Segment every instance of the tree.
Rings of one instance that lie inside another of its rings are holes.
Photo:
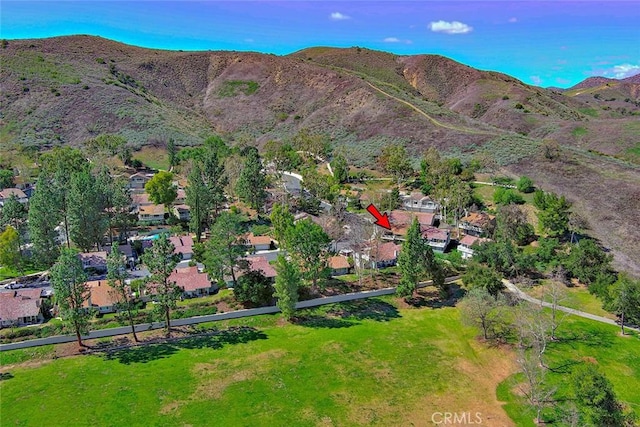
[[[335,178],[338,183],[343,183],[348,181],[349,175],[349,166],[345,157],[341,155],[336,155],[333,159],[331,163],[332,171],[333,169],[333,174]]]
[[[581,233],[585,230],[589,229],[589,224],[587,220],[579,214],[575,212],[570,212],[569,218],[568,227],[571,233],[570,243],[574,243],[574,238],[576,234]]]
[[[626,321],[632,324],[640,324],[640,281],[632,279],[625,274],[619,274],[618,279],[613,285],[610,290],[610,296],[611,302],[609,306],[616,314],[620,319],[621,330],[623,335],[625,334],[624,326]]]
[[[24,204],[19,202],[15,194],[13,194],[5,201],[0,214],[0,226],[10,225],[15,229],[18,235],[19,242],[18,243],[18,248],[20,255],[22,255],[21,244],[21,238],[24,232],[24,229],[27,218],[27,210]]]
[[[268,278],[266,278],[260,271],[248,271],[239,278],[233,290],[236,300],[245,304],[250,303],[256,306],[266,305],[270,303],[273,295],[273,288]]]
[[[497,187],[495,191],[493,197],[494,202],[499,205],[520,204],[524,204],[524,199],[512,189],[505,188],[501,187]]]
[[[489,267],[472,261],[468,266],[466,271],[462,278],[464,284],[470,286],[472,289],[477,288],[482,288],[495,298],[497,298],[500,292],[504,287],[500,276],[496,271]]]
[[[497,225],[495,232],[496,238],[500,240],[514,241],[517,245],[524,245],[530,242],[534,236],[534,231],[533,226],[529,224],[526,212],[516,205],[507,205],[498,207],[496,218]]]
[[[397,209],[401,205],[401,200],[398,187],[394,187],[390,192],[385,192],[382,196],[379,203],[379,207],[381,211],[389,211]]]
[[[109,224],[108,216],[105,211],[105,199],[94,176],[86,170],[73,175],[70,184],[70,188],[68,197],[69,203],[69,230],[71,239],[86,253],[94,246],[100,248],[104,235],[108,228]]]
[[[0,235],[0,265],[19,270],[21,265],[20,240],[17,231],[11,225],[7,225],[4,231]]]
[[[59,250],[57,241],[58,233],[56,229],[62,220],[60,210],[56,208],[59,199],[58,194],[50,179],[41,174],[38,180],[38,186],[31,199],[28,215],[28,226],[30,239],[33,246],[33,253],[37,262],[45,266],[50,266],[55,262],[58,256]]]
[[[326,135],[316,133],[312,133],[308,128],[303,128],[292,139],[293,146],[300,151],[308,152],[315,156],[326,156],[330,150],[330,144]]]
[[[102,199],[102,205],[107,218],[109,233],[109,240],[113,244],[113,228],[119,228],[120,239],[127,236],[129,228],[133,225],[135,218],[130,212],[130,207],[132,202],[126,179],[122,178],[113,179],[107,168],[103,167],[99,171],[96,177],[96,184]]]
[[[573,277],[575,277],[583,283],[589,285],[595,282],[598,274],[610,270],[610,265],[613,257],[605,252],[598,246],[594,240],[590,239],[583,239],[571,248],[571,251],[566,261],[566,267]]]
[[[530,193],[534,191],[534,187],[533,182],[529,177],[523,176],[517,181],[516,187],[517,186],[518,191],[525,193]]]
[[[287,246],[287,245],[285,240],[289,229],[294,226],[294,218],[289,209],[288,205],[284,204],[275,204],[272,208],[271,216],[270,217],[272,225],[274,229],[274,236],[282,248]]]
[[[274,166],[277,171],[292,171],[299,167],[303,162],[300,156],[290,144],[278,141],[270,140],[264,145],[264,158],[269,162],[273,162]]]
[[[171,169],[178,164],[178,150],[176,146],[175,141],[171,138],[169,138],[166,144],[166,147],[168,155],[169,165],[170,169]]]
[[[465,323],[472,326],[478,327],[482,330],[484,339],[488,339],[494,328],[500,321],[500,314],[498,309],[502,307],[505,303],[503,298],[495,299],[485,288],[477,287],[470,290],[465,296],[462,301],[462,318]]]
[[[2,189],[9,188],[13,187],[13,178],[14,174],[12,170],[6,169],[0,169],[0,190]]]
[[[312,282],[312,289],[315,293],[324,274],[326,267],[327,250],[330,240],[328,236],[320,226],[308,219],[297,222],[293,227],[289,228],[285,238],[287,245],[287,249],[293,258],[298,264],[304,278]]]
[[[149,198],[153,203],[166,205],[167,209],[173,203],[177,196],[177,188],[173,183],[174,175],[170,172],[164,171],[160,171],[153,176],[145,185],[145,191],[149,194]]]
[[[414,218],[408,230],[400,252],[398,256],[397,264],[400,275],[400,280],[399,285],[396,290],[396,294],[406,298],[414,295],[417,289],[418,282],[425,273],[425,267],[421,259],[425,255],[427,246],[422,238],[420,231],[420,226],[417,218]]]
[[[394,145],[389,145],[384,147],[381,154],[378,158],[378,162],[382,169],[391,174],[399,181],[412,175],[414,171],[409,160],[405,147],[401,145],[398,144]]]
[[[550,398],[555,392],[555,388],[548,386],[546,382],[546,369],[540,365],[538,359],[531,354],[520,348],[516,360],[524,376],[525,380],[523,385],[519,387],[520,391],[526,398],[528,402],[534,409],[536,413],[536,424],[542,424],[541,414],[543,409],[551,404]]]
[[[571,204],[566,200],[564,196],[559,197],[553,193],[545,193],[540,190],[535,190],[533,204],[538,208],[538,217],[541,228],[553,236],[562,235],[567,232],[569,221],[569,211]]]
[[[118,301],[116,305],[118,311],[124,312],[130,325],[135,342],[139,342],[136,334],[134,321],[135,311],[135,302],[131,296],[130,287],[126,284],[127,273],[124,259],[118,248],[118,244],[116,241],[113,245],[107,259],[107,278],[109,286],[111,286],[117,297]]]
[[[566,313],[561,312],[559,308],[561,304],[567,297],[566,288],[564,284],[557,280],[552,279],[544,288],[544,294],[549,297],[547,298],[551,305],[550,332],[551,340],[556,340],[556,332],[560,324],[566,315]]]
[[[208,192],[204,182],[203,175],[199,163],[195,162],[187,178],[188,184],[185,190],[186,196],[186,203],[190,209],[189,229],[196,234],[196,241],[200,242],[202,233],[207,223],[211,205],[210,193]]]
[[[298,300],[298,289],[300,281],[300,273],[296,264],[287,260],[284,256],[279,255],[276,262],[275,267],[277,274],[275,281],[275,287],[274,297],[277,299],[276,304],[286,320],[290,320],[295,312],[296,304]]]
[[[205,220],[206,225],[211,225],[211,213],[215,219],[223,207],[226,200],[225,187],[228,183],[228,178],[225,173],[226,167],[223,161],[228,154],[228,148],[220,138],[212,137],[205,140],[204,151],[202,161],[202,177],[207,193],[207,197],[205,200],[208,204],[207,209],[208,211]]]
[[[243,170],[240,174],[236,187],[236,191],[240,199],[248,204],[252,208],[259,212],[261,211],[265,203],[267,197],[266,188],[267,184],[265,175],[262,169],[262,166],[257,149],[253,148],[248,151]]]
[[[171,310],[175,308],[182,292],[175,282],[170,281],[169,278],[179,259],[178,255],[174,253],[175,247],[170,241],[167,234],[163,233],[155,240],[150,248],[146,250],[142,257],[143,262],[149,270],[150,274],[146,281],[153,286],[155,293],[154,299],[156,302],[154,309],[158,314],[163,315],[165,322],[165,328],[166,336],[170,337],[171,331],[170,318]]]
[[[92,314],[90,309],[84,306],[90,295],[90,290],[87,284],[87,276],[83,269],[81,259],[77,256],[77,252],[68,248],[63,248],[57,261],[50,271],[51,281],[53,288],[56,301],[62,318],[65,323],[74,329],[78,343],[82,347],[82,342],[81,335],[88,333],[89,321]]]
[[[225,274],[231,274],[234,287],[237,283],[235,269],[239,259],[245,252],[244,248],[240,243],[240,239],[243,229],[240,216],[226,211],[221,213],[214,224],[211,229],[211,238],[205,243],[206,251],[204,257],[204,263],[209,273],[218,279],[218,282],[222,282]]]
[[[634,426],[631,414],[625,415],[621,404],[617,399],[611,383],[603,373],[599,370],[597,366],[589,363],[586,363],[576,368],[571,377],[571,382],[573,386],[573,394],[577,405],[583,417],[583,425],[591,425],[601,427]]]

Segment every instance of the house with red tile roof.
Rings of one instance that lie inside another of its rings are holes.
[[[274,240],[269,236],[256,236],[252,233],[248,233],[244,238],[244,242],[249,248],[249,250],[254,252],[256,251],[267,250],[271,249],[271,246]]]
[[[331,270],[331,276],[337,276],[349,274],[351,267],[349,260],[346,256],[338,255],[340,256],[334,256],[330,257],[328,261],[328,265]]]
[[[462,229],[465,234],[476,236],[482,236],[490,233],[496,225],[495,216],[482,212],[471,212],[460,220],[459,224],[459,228]]]
[[[116,311],[116,304],[118,303],[119,299],[117,292],[108,284],[107,280],[99,280],[93,281],[86,282],[90,292],[88,300],[82,306],[96,310],[97,310],[98,314],[102,314],[111,313]]]
[[[472,257],[474,253],[473,245],[479,245],[485,242],[490,241],[490,239],[483,238],[471,235],[464,235],[464,237],[459,241],[457,249],[461,254],[463,259],[467,259]]]
[[[422,235],[423,239],[433,250],[437,252],[444,253],[450,241],[450,234],[449,230],[437,228],[438,227],[427,227],[422,230]]]
[[[16,188],[6,188],[0,191],[0,207],[3,206],[6,201],[13,196],[15,196],[19,202],[23,204],[28,202],[28,198],[24,191],[20,189]]]
[[[14,290],[10,292],[4,292],[0,293],[0,327],[21,326],[40,323],[44,320],[42,309],[41,289],[22,289],[20,290]]]
[[[238,265],[234,270],[236,278],[237,279],[249,271],[259,272],[271,281],[273,282],[277,274],[275,269],[264,256],[252,256],[250,257],[240,258],[238,261]],[[225,276],[225,283],[230,287],[234,286],[231,276]]]
[[[174,253],[179,255],[182,260],[190,260],[193,255],[193,248],[194,242],[193,237],[189,235],[183,236],[173,236],[169,238],[170,242],[175,246]]]
[[[382,238],[389,239],[404,239],[408,229],[413,221],[414,218],[417,218],[421,228],[432,227],[435,221],[435,213],[417,212],[413,212],[398,210],[392,210],[389,215],[391,230],[386,233]]]
[[[401,245],[398,245],[394,242],[382,242],[380,243],[366,246],[354,252],[354,259],[358,267],[363,268],[384,268],[396,265],[398,256],[401,249]]]
[[[205,296],[217,292],[218,286],[211,281],[206,273],[200,272],[197,266],[191,266],[193,267],[179,268],[174,270],[169,277],[169,280],[175,282],[177,286],[183,290],[183,294],[186,298]]]

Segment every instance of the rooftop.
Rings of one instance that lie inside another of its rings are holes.
[[[33,316],[37,316],[40,312],[41,303],[40,299],[41,291],[40,289],[23,289],[10,292],[4,292],[0,293],[0,321],[13,321],[23,317]]]
[[[186,292],[209,288],[211,287],[211,282],[206,273],[200,273],[197,266],[175,269],[169,277],[169,280],[174,282]]]
[[[89,281],[87,284],[90,290],[90,299],[82,305],[89,308],[89,302],[92,307],[106,307],[115,305],[118,301],[118,297],[116,291],[110,286],[106,280],[101,280],[97,281]]]

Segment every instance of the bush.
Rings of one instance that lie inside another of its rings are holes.
[[[534,191],[534,187],[533,182],[529,177],[523,176],[517,181],[517,187],[518,191],[525,193],[530,193]]]
[[[495,203],[500,205],[517,204],[524,204],[524,199],[512,189],[508,189],[500,187],[501,188],[497,188],[494,194],[493,199]]]

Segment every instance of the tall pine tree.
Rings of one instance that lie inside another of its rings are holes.
[[[30,200],[30,205],[28,215],[28,226],[30,239],[32,244],[33,252],[36,262],[44,266],[50,266],[55,262],[58,257],[59,252],[58,237],[58,232],[56,229],[62,220],[61,211],[55,208],[59,202],[58,192],[56,190],[51,179],[47,178],[44,174],[40,174],[35,192]]]
[[[244,167],[241,173],[236,186],[236,191],[241,200],[248,204],[252,208],[259,212],[261,211],[265,203],[267,197],[266,186],[267,186],[266,177],[262,169],[261,159],[256,148],[250,148],[247,154]]]
[[[99,249],[102,244],[103,238],[109,224],[107,215],[105,211],[105,199],[95,177],[88,171],[85,171],[74,174],[71,180],[68,198],[69,204],[69,233],[71,238],[83,251],[88,252],[94,246]]]

